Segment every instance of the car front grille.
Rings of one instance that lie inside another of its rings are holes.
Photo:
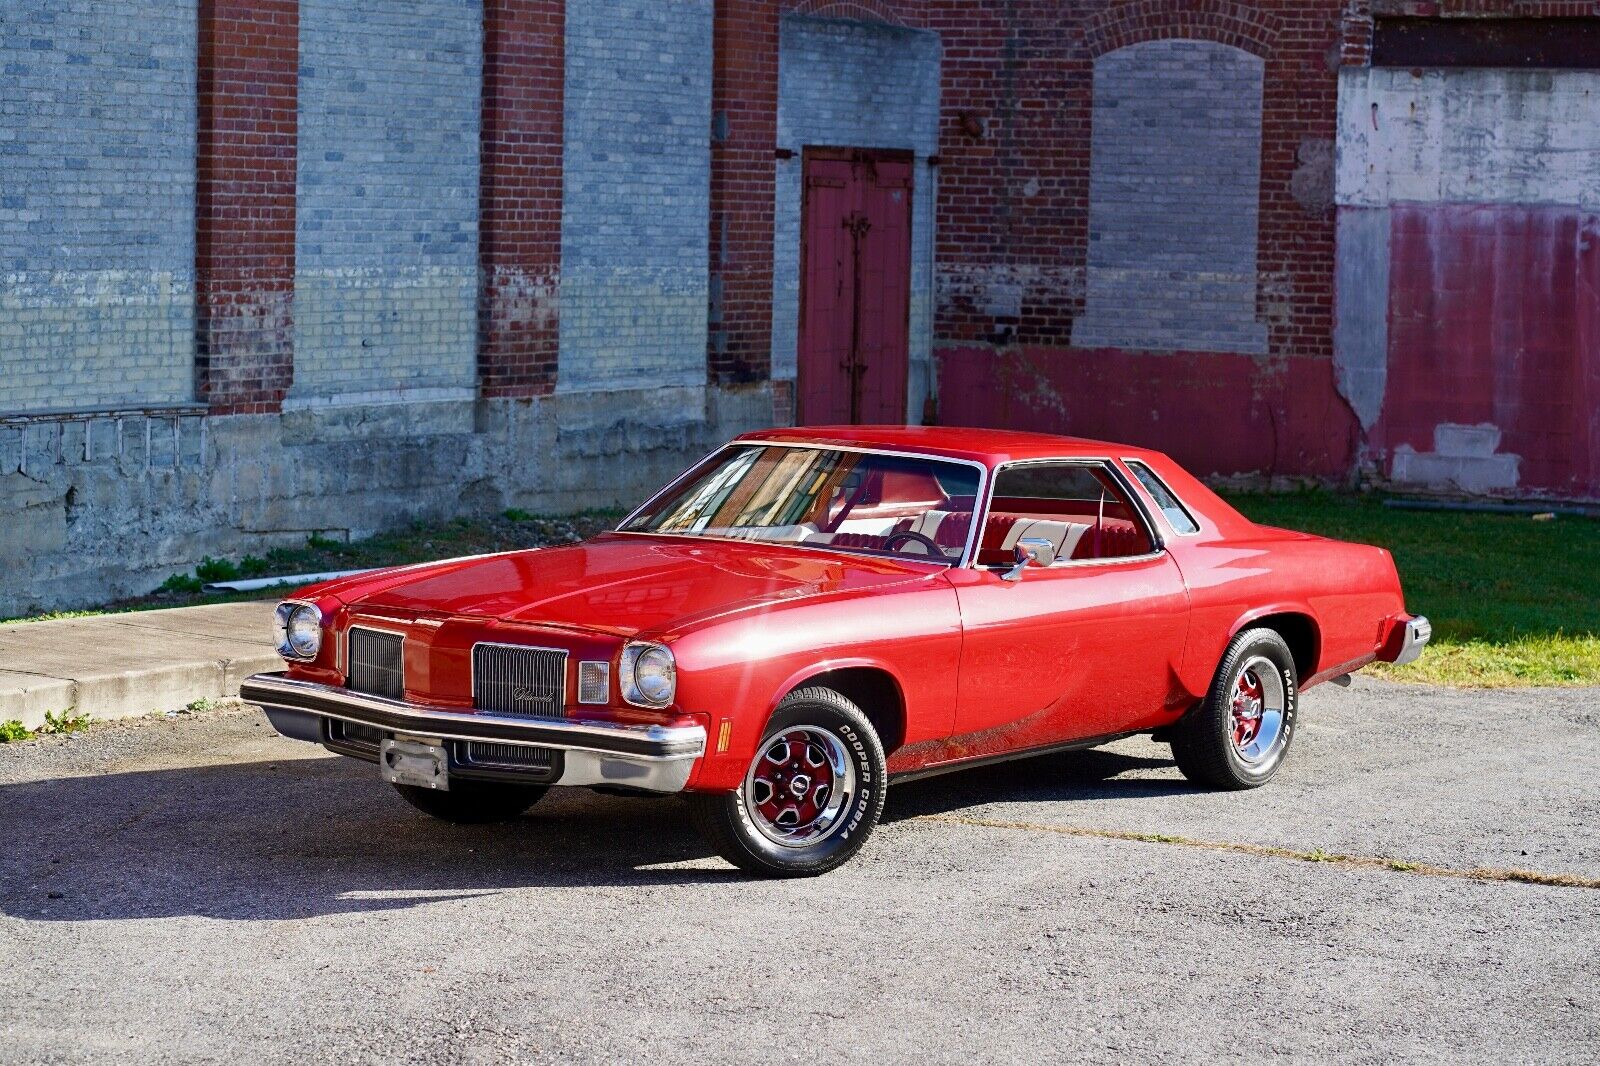
[[[557,719],[566,717],[566,652],[559,650],[480,643],[473,647],[473,704],[478,709],[516,717],[543,719]]]
[[[394,699],[402,699],[404,694],[403,639],[400,635],[352,626],[347,632],[348,689]]]

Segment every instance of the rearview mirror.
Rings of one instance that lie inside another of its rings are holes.
[[[1057,556],[1054,544],[1047,539],[1026,537],[1019,540],[1015,546],[1016,562],[1012,568],[1002,575],[1002,579],[1008,581],[1017,581],[1021,579],[1024,569],[1029,566],[1048,567],[1056,561]]]

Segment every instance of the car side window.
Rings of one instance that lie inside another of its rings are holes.
[[[1139,513],[1118,481],[1102,462],[1064,462],[1015,463],[1001,468],[996,476],[990,509],[982,535],[978,559],[980,565],[1006,566],[1014,562],[1016,543],[1024,537],[1049,539],[1061,563],[1144,555],[1153,550],[1154,542]]]
[[[1140,460],[1124,460],[1130,471],[1148,493],[1176,532],[1180,534],[1191,534],[1199,531],[1199,525],[1192,515],[1154,471]]]

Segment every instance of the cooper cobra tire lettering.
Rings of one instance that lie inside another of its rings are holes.
[[[852,792],[835,807],[809,806],[803,801],[783,805],[790,813],[798,806],[798,825],[792,812],[784,823],[771,820],[782,814],[768,799],[752,802],[756,796],[770,795],[782,767],[766,767],[754,760],[739,787],[727,793],[687,795],[696,825],[719,854],[740,868],[765,877],[813,876],[833,869],[853,856],[867,840],[883,809],[884,795],[874,782],[886,773],[886,757],[871,722],[855,704],[834,690],[818,687],[798,690],[783,699],[773,713],[752,758],[758,761],[779,736],[788,733],[793,744],[810,742],[826,749],[834,743],[834,765],[840,767],[836,790]],[[752,794],[752,778],[763,785]]]

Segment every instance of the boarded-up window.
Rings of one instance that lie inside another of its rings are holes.
[[[1265,353],[1266,329],[1256,318],[1256,256],[1259,192],[1263,60],[1247,52],[1214,42],[1170,39],[1140,43],[1105,54],[1095,61],[1089,226],[1085,309],[1072,331],[1075,346]]]

